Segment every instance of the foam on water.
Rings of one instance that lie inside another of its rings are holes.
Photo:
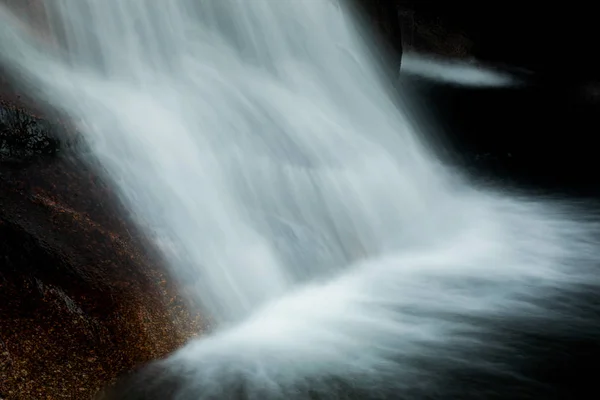
[[[579,221],[568,207],[474,189],[442,167],[406,114],[388,95],[385,82],[364,39],[343,6],[334,1],[260,0],[144,0],[60,0],[44,2],[55,40],[45,40],[0,6],[0,60],[31,93],[67,113],[84,133],[92,151],[132,212],[134,219],[163,249],[174,278],[222,326],[213,335],[188,344],[160,364],[178,377],[176,399],[226,398],[236,388],[243,387],[244,397],[259,399],[300,396],[335,398],[352,389],[375,396],[384,390],[408,397],[441,386],[439,369],[484,368],[494,374],[515,375],[500,361],[491,362],[483,355],[492,350],[507,357],[512,352],[491,339],[493,323],[528,319],[535,322],[558,321],[573,311],[556,296],[598,283],[593,273],[592,223]],[[403,62],[406,71],[471,85],[497,85],[510,83],[506,76],[411,55]],[[150,397],[164,381],[144,382]]]

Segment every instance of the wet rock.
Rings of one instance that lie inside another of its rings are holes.
[[[162,269],[159,257],[146,244],[143,238],[123,216],[127,215],[109,188],[87,163],[67,154],[56,154],[52,157],[42,157],[23,163],[0,162],[0,398],[11,399],[89,398],[98,390],[116,377],[140,364],[164,356],[182,344],[186,339],[201,331],[198,316],[190,314]]]

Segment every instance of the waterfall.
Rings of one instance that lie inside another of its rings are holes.
[[[153,379],[133,378],[140,398],[130,392],[122,398],[201,399],[232,398],[345,398],[351,396],[413,398],[440,391],[465,389],[444,380],[448,373],[485,373],[522,383],[529,379],[509,367],[518,352],[494,336],[497,325],[524,324],[532,332],[561,326],[580,310],[561,298],[598,284],[592,239],[597,225],[568,204],[477,188],[438,160],[433,142],[426,141],[420,127],[389,93],[390,86],[372,54],[372,44],[345,5],[331,0],[59,0],[43,2],[49,33],[42,34],[0,6],[0,62],[32,96],[65,112],[85,136],[86,142],[137,223],[162,251],[172,274],[194,303],[218,322],[214,333],[192,342],[150,368]],[[449,66],[432,59],[409,56],[405,68],[412,72],[470,84],[506,84],[508,77],[466,66]]]

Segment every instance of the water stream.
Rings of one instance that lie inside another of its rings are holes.
[[[526,318],[541,327],[545,321],[561,321],[567,312],[554,304],[557,293],[570,293],[597,283],[591,234],[597,228],[568,205],[473,187],[455,171],[445,167],[406,110],[389,95],[390,84],[375,62],[371,45],[344,4],[329,0],[59,0],[42,2],[51,34],[41,34],[0,6],[0,61],[32,95],[70,115],[137,222],[164,253],[172,274],[195,302],[218,323],[215,332],[180,349],[160,364],[176,376],[177,385],[158,379],[140,384],[156,394],[161,386],[177,387],[176,393],[160,398],[187,399],[229,398],[234,391],[244,398],[337,398],[352,393],[410,398],[434,391],[443,384],[439,370],[476,369],[521,380],[502,360],[493,362],[485,355],[495,351],[507,357],[512,353],[490,338],[494,326]],[[494,85],[505,82],[506,77],[462,66],[451,67],[429,59],[409,56],[405,69],[443,79]]]

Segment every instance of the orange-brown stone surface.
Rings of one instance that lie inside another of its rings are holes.
[[[119,375],[146,361],[164,356],[201,330],[198,317],[189,313],[161,266],[160,257],[150,249],[124,216],[125,212],[109,188],[92,169],[68,153],[34,158],[21,162],[0,162],[0,399],[86,399]]]

